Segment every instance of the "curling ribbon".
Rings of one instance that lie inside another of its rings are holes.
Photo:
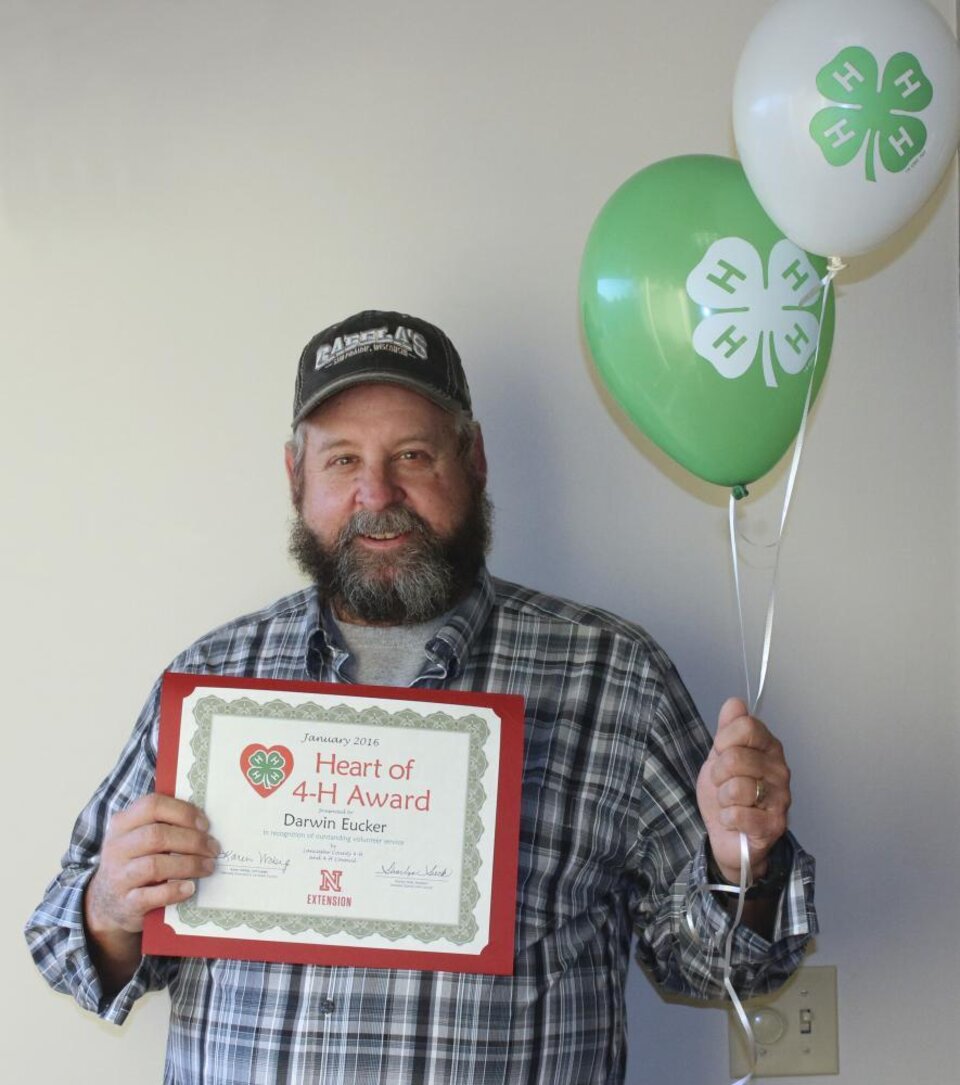
[[[730,495],[728,520],[743,662],[749,714],[754,715],[763,694],[768,669],[775,608],[776,586],[781,546],[788,512],[792,499],[804,443],[816,372],[819,359],[825,310],[831,282],[846,266],[839,257],[830,257],[827,272],[816,289],[804,298],[800,305],[808,305],[822,288],[818,339],[800,425],[788,474],[778,532],[775,542],[775,555],[765,622],[756,695],[752,694],[744,623],[736,529],[736,502],[747,494],[745,487],[737,487]],[[735,933],[741,922],[750,873],[749,847],[746,835],[740,832],[740,885],[709,884],[701,887],[702,891],[738,894],[737,907],[724,945],[723,982],[747,1041],[749,1072],[732,1085],[748,1085],[755,1073],[757,1056],[756,1040],[746,1012],[732,982],[732,956]]]

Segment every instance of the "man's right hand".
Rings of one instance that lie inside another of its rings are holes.
[[[209,824],[203,812],[191,804],[166,795],[148,794],[111,819],[105,835],[98,868],[88,884],[84,900],[84,917],[91,953],[105,988],[117,991],[132,977],[140,958],[140,937],[146,912],[184,900],[195,891],[195,879],[213,873],[220,846],[208,833]]]

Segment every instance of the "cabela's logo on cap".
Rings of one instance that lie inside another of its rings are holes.
[[[391,335],[388,325],[336,337],[332,343],[324,343],[319,345],[316,352],[315,369],[321,369],[338,363],[348,358],[371,349],[385,350],[408,356],[416,356],[425,360],[428,356],[428,346],[425,335],[399,324]]]

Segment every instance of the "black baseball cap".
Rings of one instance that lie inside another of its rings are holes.
[[[328,398],[356,384],[367,382],[395,383],[419,392],[446,410],[462,410],[472,415],[470,393],[457,349],[441,329],[419,318],[392,311],[366,310],[329,327],[310,338],[300,357],[294,398],[293,421],[294,427]]]

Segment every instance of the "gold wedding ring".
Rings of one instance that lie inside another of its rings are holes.
[[[756,792],[753,806],[759,807],[766,795],[766,787],[763,778],[756,779]]]

